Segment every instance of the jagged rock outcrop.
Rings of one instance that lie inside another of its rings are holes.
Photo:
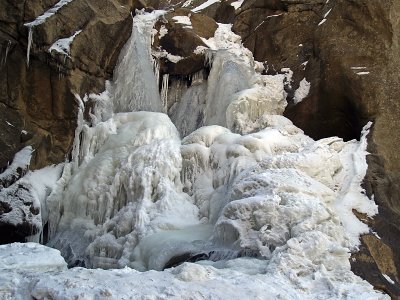
[[[185,76],[199,71],[204,68],[205,62],[204,54],[196,53],[196,48],[200,46],[207,47],[201,38],[207,39],[213,37],[217,27],[216,22],[211,18],[202,14],[196,14],[185,8],[179,8],[165,15],[165,17],[158,21],[155,27],[159,34],[156,35],[153,45],[155,49],[159,48],[171,54],[180,58],[177,62],[172,62],[167,59],[162,60],[160,67],[163,73],[167,73],[171,75],[181,75]],[[178,21],[182,18],[187,18],[189,26]]]
[[[131,9],[142,7],[140,1],[73,1],[61,7],[57,13],[50,16],[42,23],[32,26],[32,43],[29,66],[27,65],[28,33],[28,26],[24,26],[53,7],[58,1],[54,0],[32,1],[20,1],[2,1],[0,12],[0,50],[1,54],[0,73],[0,167],[5,167],[12,158],[14,153],[26,145],[32,145],[35,149],[31,167],[35,168],[62,161],[69,155],[76,122],[75,110],[76,104],[74,93],[81,95],[92,92],[98,92],[104,89],[104,80],[111,76],[120,50],[131,34]],[[68,55],[48,50],[57,40],[70,37],[79,30],[83,30],[75,38]],[[108,43],[112,41],[112,48]]]

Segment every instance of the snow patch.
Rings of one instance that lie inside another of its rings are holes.
[[[367,136],[372,123],[368,121],[368,124],[363,128],[360,142],[354,141],[350,141],[343,150],[340,157],[345,173],[343,180],[344,184],[342,186],[335,203],[335,209],[350,239],[351,246],[354,250],[359,244],[359,238],[360,234],[368,233],[369,229],[367,225],[361,222],[352,212],[353,209],[365,214],[369,217],[372,217],[378,213],[378,208],[374,201],[366,196],[365,192],[361,185],[366,173],[368,166],[366,162],[366,157],[369,153],[366,151],[367,147]]]
[[[166,27],[164,26],[166,25],[161,25],[159,31],[159,37],[160,39],[166,35],[167,35],[168,31]]]
[[[55,14],[60,9],[64,6],[73,1],[74,0],[61,0],[58,2],[52,7],[34,20],[30,22],[23,24],[27,27],[31,28],[35,26],[37,26],[44,23],[46,20],[47,19]]]
[[[391,277],[385,274],[382,274],[385,279],[390,283],[393,285],[396,283],[390,278]]]
[[[328,15],[329,15],[332,10],[332,8],[330,9],[325,13],[323,18],[326,19]]]
[[[304,77],[301,82],[298,89],[296,89],[294,96],[294,104],[296,104],[300,103],[303,99],[307,97],[309,93],[311,85]]]
[[[201,5],[197,7],[192,9],[193,12],[198,12],[210,6],[215,3],[222,1],[220,0],[208,0],[202,4]]]
[[[3,271],[1,272],[22,270],[38,271],[45,272],[67,270],[67,264],[61,256],[59,251],[36,243],[29,242],[27,243],[17,243],[2,245],[0,245],[0,267]]]
[[[34,20],[23,25],[29,28],[28,35],[27,57],[27,64],[29,67],[30,52],[32,44],[33,36],[33,29],[34,27],[44,23],[47,19],[55,14],[60,9],[64,6],[73,1],[74,0],[60,0],[60,1],[56,3],[53,7],[48,10]]]
[[[243,3],[245,1],[243,0],[237,0],[239,1],[235,1],[230,4],[232,6],[233,6],[235,10],[239,9]]]
[[[81,33],[82,30],[78,30],[80,31],[76,31],[72,36],[67,38],[63,38],[58,40],[54,43],[51,46],[48,51],[49,52],[51,53],[53,50],[66,56],[70,57],[70,47],[73,41],[77,35]]]
[[[193,29],[191,21],[189,17],[187,16],[175,16],[172,18],[176,23],[184,25],[183,28],[189,29]]]
[[[33,152],[33,150],[32,146],[27,146],[23,148],[23,149],[16,153],[11,163],[4,172],[0,174],[0,186],[5,183],[10,182],[14,179],[12,178],[18,178],[21,174],[18,172],[22,172],[26,171],[30,164],[31,157]]]

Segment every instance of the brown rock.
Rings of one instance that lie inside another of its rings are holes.
[[[113,0],[93,2],[84,0],[70,2],[43,23],[33,28],[33,44],[31,49],[30,66],[26,66],[26,54],[28,30],[23,24],[31,21],[43,13],[58,1],[53,0],[29,1],[25,6],[23,1],[5,1],[0,4],[0,49],[2,58],[0,62],[0,105],[7,108],[7,114],[0,114],[0,167],[4,167],[12,158],[14,153],[26,145],[32,145],[36,150],[32,159],[32,169],[63,161],[68,154],[71,147],[76,118],[75,114],[76,104],[74,93],[83,94],[93,92],[101,92],[104,88],[104,81],[111,76],[120,50],[130,35],[132,22],[130,13],[132,8],[142,8],[140,2],[131,0],[121,1]],[[75,39],[71,48],[71,58],[54,52],[50,54],[46,50],[58,39],[71,36],[78,30],[83,30]],[[15,127],[11,128],[6,122],[9,118]],[[20,135],[23,130],[29,132],[29,135]]]
[[[164,50],[171,54],[183,57],[183,59],[176,63],[165,60],[161,60],[161,67],[164,73],[168,73],[172,75],[188,75],[198,71],[204,68],[204,57],[205,56],[193,53],[198,46],[206,46],[201,38],[205,38],[207,39],[213,37],[217,26],[216,22],[212,19],[204,15],[191,12],[189,9],[181,8],[167,14],[164,20],[160,20],[156,25],[156,29],[160,30],[161,26],[165,26],[168,31],[168,33],[160,38],[157,34],[153,46],[154,48]],[[189,17],[192,25],[191,28],[172,19],[177,16],[185,16]]]

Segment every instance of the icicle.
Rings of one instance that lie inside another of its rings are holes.
[[[159,59],[157,58],[153,58],[153,70],[155,75],[156,81],[157,86],[159,86],[160,74],[160,66]]]
[[[84,122],[84,118],[83,114],[84,110],[84,104],[82,100],[78,94],[75,94],[75,97],[79,105],[78,111],[77,126],[75,133],[74,142],[72,152],[73,172],[77,170],[79,166],[80,162],[79,156],[80,152],[80,146],[81,140],[80,136],[83,128]]]
[[[2,66],[6,64],[7,59],[9,51],[11,45],[11,41],[9,39],[5,49],[5,53],[4,57],[2,57],[0,66]],[[0,48],[1,50],[2,52],[2,47]]]
[[[164,109],[164,113],[167,113],[168,111],[168,90],[169,78],[169,74],[164,74],[163,77],[162,83],[161,96],[162,104]]]
[[[203,70],[200,70],[202,71],[197,72],[192,75],[192,80],[191,78],[192,85],[196,85],[202,83],[204,79],[203,72]]]
[[[33,28],[33,26],[30,26],[29,29],[28,38],[27,55],[27,66],[29,67],[30,56],[30,52],[32,44]]]

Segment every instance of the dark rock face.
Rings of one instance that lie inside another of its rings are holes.
[[[110,77],[120,50],[131,34],[131,8],[141,8],[139,1],[73,1],[66,5],[42,24],[33,27],[33,40],[29,68],[26,62],[28,28],[23,24],[33,20],[59,1],[45,0],[42,1],[3,1],[0,6],[0,51],[1,55],[0,74],[0,167],[5,167],[12,158],[14,153],[26,145],[31,145],[36,149],[32,162],[32,168],[42,167],[51,163],[57,163],[64,160],[69,153],[76,121],[75,112],[76,106],[75,93],[81,94],[101,91],[104,87],[104,80]],[[58,39],[72,36],[77,30],[83,30],[75,39],[71,49],[70,58],[54,51],[50,54],[47,50]],[[112,48],[104,41],[112,41]]]
[[[217,27],[216,22],[211,18],[205,15],[192,13],[189,9],[183,8],[179,8],[165,15],[165,18],[157,22],[155,27],[159,32],[162,25],[168,32],[168,34],[162,36],[156,35],[153,47],[162,49],[173,55],[181,57],[183,58],[176,63],[165,60],[161,61],[161,69],[163,73],[167,73],[171,75],[181,75],[185,76],[199,71],[204,68],[204,64],[205,60],[204,55],[194,53],[194,52],[198,46],[206,46],[201,38],[207,39],[213,37]],[[174,17],[188,17],[191,23],[191,28],[174,20]]]

